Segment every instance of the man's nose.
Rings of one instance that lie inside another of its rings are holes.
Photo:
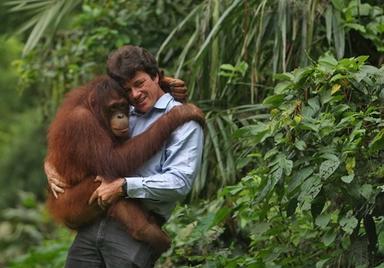
[[[130,93],[133,98],[136,98],[140,96],[140,90],[133,88],[131,88],[131,92]]]

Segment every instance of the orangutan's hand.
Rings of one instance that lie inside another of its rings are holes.
[[[168,88],[170,93],[175,99],[176,100],[180,102],[185,103],[187,99],[188,94],[187,93],[187,88],[184,81],[179,79],[164,76],[161,82],[161,84]]]

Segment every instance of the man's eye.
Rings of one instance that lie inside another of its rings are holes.
[[[139,80],[135,82],[135,86],[137,87],[141,87],[144,83],[144,80]]]

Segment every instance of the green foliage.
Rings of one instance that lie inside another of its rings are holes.
[[[44,147],[45,133],[40,108],[33,108],[39,101],[31,90],[25,90],[22,95],[17,88],[17,73],[14,66],[15,60],[20,56],[21,50],[21,43],[15,38],[7,39],[0,37],[0,86],[1,90],[0,107],[1,120],[0,125],[0,172],[2,175],[0,178],[0,186],[3,190],[0,196],[0,209],[16,204],[16,194],[17,190],[35,191],[41,199],[43,193],[45,184],[44,177],[42,170],[42,161],[45,151]]]
[[[343,249],[346,263],[348,253],[353,248],[356,238],[349,237],[353,234],[363,237],[364,231],[359,228],[365,216],[370,215],[375,207],[376,196],[381,192],[382,176],[377,176],[377,172],[383,165],[380,147],[381,131],[384,122],[381,118],[383,101],[382,94],[384,68],[379,69],[369,65],[364,65],[367,57],[348,58],[337,61],[329,53],[320,58],[316,65],[297,70],[279,77],[284,80],[276,85],[274,94],[281,97],[279,102],[271,104],[271,119],[262,130],[249,126],[242,135],[246,145],[252,144],[262,155],[257,164],[266,168],[257,172],[262,178],[255,202],[270,209],[275,204],[279,204],[279,212],[288,219],[299,214],[307,217],[316,223],[316,240],[321,241],[327,248],[339,253],[333,257],[328,255],[328,263],[335,262]],[[313,260],[323,261],[322,256]],[[364,260],[371,263],[374,259]],[[302,251],[304,256],[309,252]],[[278,262],[285,260],[283,256]]]
[[[48,29],[54,32],[64,16],[71,12],[81,1],[79,0],[61,0],[51,1],[39,0],[35,1],[13,0],[5,2],[4,6],[9,6],[9,12],[18,12],[22,11],[26,12],[31,19],[26,21],[20,28],[19,31],[22,32],[28,30],[32,28],[31,33],[24,47],[23,53],[26,54],[30,52],[37,44],[47,30]]]
[[[239,144],[233,137],[238,128],[268,117],[263,106],[258,103],[268,96],[274,72],[291,70],[299,65],[307,65],[311,57],[316,58],[327,49],[335,50],[340,57],[344,55],[344,51],[353,54],[350,46],[344,47],[352,24],[367,28],[373,23],[378,30],[381,24],[380,7],[371,5],[363,5],[367,12],[355,12],[361,8],[356,1],[335,1],[330,4],[323,1],[196,1],[185,0],[173,1],[149,1],[144,5],[139,1],[100,1],[83,1],[80,12],[67,17],[63,28],[57,32],[52,42],[43,39],[35,49],[17,64],[20,73],[23,88],[33,88],[44,104],[44,112],[49,118],[53,115],[65,92],[104,72],[105,60],[110,51],[126,43],[144,46],[157,55],[161,65],[182,78],[187,77],[189,94],[207,113],[208,127],[205,148],[204,163],[193,190],[192,197],[196,197],[203,193],[208,196],[215,192],[218,186],[232,184],[243,175],[236,172],[243,169],[249,160],[244,157],[248,152],[238,150]],[[43,6],[49,7],[52,3]]]
[[[1,252],[0,257],[1,261],[0,265],[8,264],[8,267],[63,267],[69,244],[72,239],[72,235],[69,235],[68,231],[61,229],[55,230],[53,225],[43,205],[38,202],[34,194],[26,192],[18,192],[19,200],[19,205],[15,208],[8,208],[2,211],[1,215],[0,232],[0,246]]]
[[[19,41],[13,38],[8,39],[0,36],[0,86],[1,90],[0,107],[0,113],[2,116],[2,120],[0,123],[0,128],[6,128],[7,124],[9,123],[8,119],[12,119],[15,112],[16,111],[24,107],[19,107],[19,102],[21,98],[16,89],[17,79],[18,81],[17,73],[12,66],[12,61],[16,59],[19,55],[21,49],[21,45]]]
[[[363,4],[356,0],[340,1],[304,1],[300,0],[288,1],[201,1],[174,29],[160,48],[157,55],[161,63],[166,52],[176,59],[176,76],[188,77],[188,86],[192,100],[198,100],[198,104],[207,111],[208,127],[205,147],[204,166],[196,182],[193,197],[203,192],[210,196],[213,191],[206,179],[215,180],[214,185],[230,185],[241,177],[241,172],[248,161],[244,156],[249,153],[239,146],[234,137],[238,127],[251,124],[256,120],[268,118],[265,111],[258,103],[263,101],[278,102],[281,96],[269,96],[269,90],[276,72],[290,71],[299,66],[307,66],[313,58],[317,58],[326,51],[333,51],[341,58],[346,55],[355,55],[362,52],[377,55],[371,59],[373,63],[381,62],[379,53],[382,42],[380,36],[383,8],[377,4]],[[372,32],[372,37],[354,29],[353,25],[358,25],[365,33]],[[179,37],[184,35],[190,38],[179,43]],[[243,109],[245,103],[250,110]],[[300,141],[297,146],[303,145]]]
[[[109,53],[116,48],[128,43],[145,47],[151,51],[155,50],[160,42],[165,39],[168,33],[167,29],[173,27],[177,22],[177,17],[187,14],[189,6],[194,5],[188,0],[173,1],[160,3],[161,1],[150,1],[143,5],[141,1],[101,1],[84,1],[80,14],[76,14],[68,18],[64,28],[57,32],[52,42],[43,39],[36,48],[29,53],[25,58],[19,61],[17,66],[20,75],[22,88],[33,88],[44,103],[44,110],[49,118],[53,115],[65,92],[88,81],[98,74],[105,73],[105,62]]]
[[[125,43],[140,45],[157,54],[161,66],[187,81],[191,99],[205,110],[207,121],[204,160],[191,196],[214,196],[218,189],[222,189],[216,199],[178,208],[167,227],[173,238],[173,248],[158,262],[159,267],[303,267],[362,267],[379,265],[384,253],[384,228],[382,199],[384,168],[381,160],[384,138],[382,117],[383,97],[383,69],[366,64],[368,60],[378,67],[382,61],[383,41],[383,6],[380,0],[361,1],[349,0],[317,1],[313,0],[202,1],[177,0],[127,1],[82,1],[76,13],[54,10],[54,6],[75,3],[80,1],[33,1],[21,8],[30,8],[41,27],[31,33],[30,40],[39,40],[39,35],[44,36],[33,50],[10,67],[8,57],[19,51],[17,41],[10,41],[15,52],[0,50],[0,61],[7,62],[0,75],[0,82],[7,91],[1,95],[1,111],[8,116],[1,122],[0,145],[0,171],[3,175],[1,204],[15,203],[15,191],[27,188],[40,193],[45,180],[42,172],[44,127],[37,106],[47,118],[52,117],[64,93],[103,72],[106,57],[110,51]],[[2,248],[18,248],[6,257],[25,255],[13,263],[14,267],[61,267],[70,238],[58,235],[52,238],[53,230],[47,230],[35,218],[34,229],[19,216],[4,230],[19,234],[9,227],[23,226],[23,236],[31,243],[23,247],[14,236]],[[14,69],[18,70],[23,97],[16,100],[14,88]],[[21,210],[21,215],[33,215],[44,218],[37,208]],[[54,35],[44,30],[50,20],[54,29],[65,18]],[[368,224],[371,216],[374,220],[376,231]],[[334,53],[323,56],[316,62],[312,61],[327,51]],[[371,237],[378,238],[377,249]],[[369,59],[357,55],[370,55]],[[13,113],[11,107],[19,112]]]
[[[328,265],[357,266],[374,266],[382,261],[380,253],[369,249],[368,229],[363,224],[367,224],[367,217],[376,215],[381,202],[376,201],[383,189],[382,130],[384,123],[382,118],[384,74],[384,69],[364,64],[368,57],[345,58],[338,61],[329,53],[320,58],[316,64],[279,75],[280,82],[276,84],[273,95],[264,102],[270,107],[271,119],[240,128],[237,134],[245,148],[252,148],[252,153],[248,156],[254,166],[253,170],[236,185],[225,187],[216,200],[196,211],[185,209],[174,217],[188,218],[184,213],[194,214],[181,233],[189,235],[177,236],[172,260],[192,263],[198,267],[226,267],[232,265],[236,267],[282,267],[289,266],[298,267],[302,265],[321,267]],[[383,219],[375,218],[379,231],[372,235],[381,237]],[[216,252],[203,258],[208,252]],[[222,257],[216,258],[218,251]]]
[[[347,3],[344,1],[332,1],[334,9],[329,11],[328,15],[331,16],[331,12],[334,15],[327,21],[335,20],[336,17],[340,21],[332,23],[340,23],[344,29],[348,31],[353,30],[359,32],[366,40],[371,40],[379,52],[383,52],[384,50],[383,36],[384,32],[384,11],[382,6],[375,6],[368,3],[361,3],[357,0],[354,0]],[[332,29],[332,24],[327,29]],[[339,39],[344,41],[344,36]],[[327,33],[328,37],[332,33]],[[334,39],[336,45],[336,36]],[[335,34],[335,30],[333,33]]]
[[[32,109],[18,115],[14,115],[11,124],[10,122],[0,137],[0,168],[2,175],[0,179],[0,186],[3,190],[0,199],[0,209],[16,204],[16,193],[18,190],[33,191],[42,199],[45,191],[46,181],[42,166],[45,153],[45,129],[42,124],[41,109]]]
[[[41,268],[39,267],[59,268],[64,267],[66,258],[68,253],[68,250],[73,239],[73,235],[69,234],[67,230],[60,229],[57,235],[54,240],[50,239],[45,240],[39,243],[39,245],[29,250],[28,253],[19,256],[9,264],[9,268]]]

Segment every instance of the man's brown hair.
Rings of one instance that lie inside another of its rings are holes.
[[[122,86],[128,81],[133,78],[137,71],[143,71],[150,75],[154,79],[158,74],[161,81],[162,76],[156,60],[154,56],[144,48],[137,46],[129,45],[125,45],[110,54],[107,61],[107,71],[108,75],[116,81]]]

